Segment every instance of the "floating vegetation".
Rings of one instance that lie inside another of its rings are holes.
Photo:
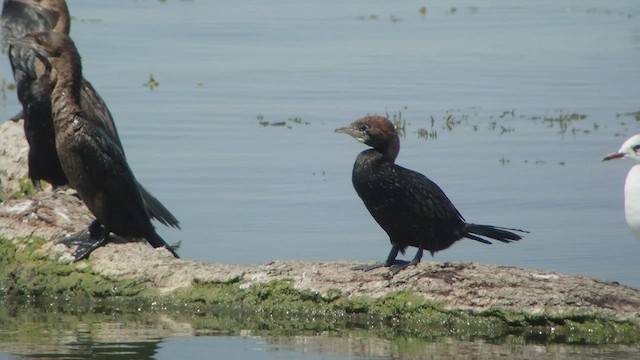
[[[546,161],[542,160],[534,160],[536,161],[532,161],[531,163],[537,165],[541,165],[546,164]],[[529,163],[529,160],[524,160],[525,165],[526,164]]]
[[[427,9],[426,6],[423,6],[418,10],[420,15],[424,17],[424,15],[425,17],[427,13]]]
[[[457,12],[457,8],[454,6],[452,7],[448,10],[448,13],[452,15],[456,13]]]
[[[621,12],[615,12],[611,10],[604,9],[590,8],[585,11],[587,15],[588,14],[604,15],[609,16],[617,16],[629,19],[633,18],[634,14],[625,12],[619,11]]]
[[[510,163],[510,160],[506,158],[502,157],[499,159],[499,163],[504,166],[505,165]]]
[[[505,111],[499,115],[499,118],[504,118],[509,115],[513,118],[515,117],[515,109],[510,110],[512,111]]]
[[[1,85],[0,89],[2,101],[2,107],[6,107],[7,94],[7,90],[10,91],[15,91],[16,87],[14,83],[11,83],[7,84],[6,78],[2,77]]]
[[[557,124],[562,134],[566,133],[569,129],[570,124],[575,121],[579,121],[585,119],[587,115],[575,113],[561,113],[556,117],[546,117],[542,120],[549,125],[547,127],[553,127]],[[587,130],[576,129],[575,127],[572,127],[570,131],[574,134],[581,131],[583,132]]]
[[[376,21],[379,20],[380,16],[375,14],[372,14],[368,16],[358,16],[356,19],[361,21],[368,20]],[[389,18],[390,22],[395,23],[403,21],[403,19],[394,15],[390,15]]]
[[[263,127],[269,127],[267,126],[276,127],[281,127],[292,128],[292,124],[306,125],[310,125],[311,123],[307,121],[303,121],[302,118],[298,117],[288,118],[282,121],[272,122],[265,120],[263,115],[257,115],[257,120],[259,125]]]
[[[269,126],[269,122],[264,120],[264,116],[262,115],[257,115],[258,124],[261,126]]]
[[[321,177],[321,181],[325,182],[326,181],[327,181],[326,175],[326,171],[325,170],[321,170],[323,171],[316,173],[318,172],[314,171],[312,172],[312,176],[320,175],[318,176]]]
[[[618,113],[617,112],[616,117],[634,117],[636,121],[640,121],[640,111],[634,111],[636,112]]]
[[[450,114],[446,117],[444,127],[443,125],[443,130],[451,131],[456,127],[461,124],[462,120],[459,120],[454,117],[453,114]]]
[[[144,82],[143,86],[148,87],[152,92],[155,88],[159,87],[159,82],[154,78],[153,74],[150,74],[149,80],[145,83]]]
[[[501,129],[500,135],[502,135],[506,133],[510,133],[514,131],[515,131],[515,129],[511,127],[507,127],[500,125],[500,129]]]
[[[400,136],[405,137],[406,122],[406,118],[405,120],[402,115],[402,111],[397,111],[399,112],[394,112],[390,115],[386,112],[386,117],[393,123],[396,130],[399,134]],[[406,106],[405,109],[406,111]]]
[[[375,14],[371,14],[367,16],[359,16],[355,19],[362,21],[367,20],[378,20],[379,18],[379,16]]]
[[[418,138],[425,139],[425,140],[430,139],[437,139],[438,133],[437,135],[437,130],[434,129],[435,121],[435,120],[432,115],[431,118],[431,126],[429,131],[425,128],[420,128],[417,130]]]

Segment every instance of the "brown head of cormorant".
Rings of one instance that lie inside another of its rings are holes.
[[[438,185],[423,175],[395,164],[400,148],[400,141],[395,127],[387,118],[380,116],[366,116],[345,127],[337,128],[335,132],[348,134],[372,148],[361,152],[357,157],[353,168],[352,179],[354,188],[373,217],[388,235],[392,244],[392,248],[385,263],[358,268],[368,270],[382,266],[391,267],[392,272],[396,273],[406,267],[419,263],[423,255],[423,249],[432,253],[446,249],[461,238],[468,238],[487,244],[492,244],[481,236],[507,243],[521,239],[521,236],[512,232],[522,230],[467,223],[459,212]],[[412,261],[408,263],[395,259],[399,252],[404,252],[408,246],[418,247],[418,251]]]
[[[145,238],[153,247],[165,247],[177,258],[177,253],[155,232],[138,184],[128,164],[121,148],[107,131],[88,118],[81,104],[82,70],[80,56],[72,40],[66,34],[51,32],[41,32],[27,35],[18,42],[33,50],[37,57],[52,68],[51,79],[55,85],[51,94],[52,110],[56,150],[63,170],[70,184],[97,219],[90,227],[90,235],[96,241],[76,255],[77,260],[83,258],[96,248],[108,241],[110,232],[125,237]]]

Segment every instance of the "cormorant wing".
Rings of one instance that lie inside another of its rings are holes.
[[[80,98],[81,106],[85,114],[85,119],[94,126],[101,129],[102,133],[110,139],[114,146],[118,148],[126,164],[126,156],[118,134],[116,126],[112,116],[106,104],[99,94],[93,87],[90,82],[83,77],[81,81]],[[171,212],[140,183],[136,182],[138,185],[138,189],[143,199],[145,206],[151,217],[165,225],[179,228],[179,222]]]
[[[81,103],[81,107],[85,113],[86,120],[103,130],[104,132],[121,151],[124,156],[124,151],[120,140],[118,134],[116,126],[112,116],[105,102],[104,101],[93,87],[90,82],[83,77],[81,81],[80,99]]]
[[[458,219],[465,220],[438,185],[422,174],[417,172],[397,165],[393,165],[392,170],[398,189],[396,195],[401,203],[420,216],[437,219]]]

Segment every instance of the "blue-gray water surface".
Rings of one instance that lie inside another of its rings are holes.
[[[390,245],[387,237],[370,216],[350,185],[351,167],[363,145],[333,130],[367,114],[387,114],[405,119],[406,123],[398,164],[422,172],[440,185],[468,221],[526,229],[532,232],[516,244],[487,246],[467,239],[434,256],[433,261],[468,261],[583,274],[640,288],[640,243],[626,227],[623,210],[623,183],[631,162],[601,162],[603,155],[617,150],[625,138],[640,132],[640,125],[631,113],[640,110],[640,4],[635,0],[603,1],[445,1],[432,4],[416,1],[232,1],[69,1],[73,37],[83,57],[84,74],[105,99],[114,116],[131,166],[139,179],[181,219],[182,231],[157,227],[167,242],[181,242],[179,253],[183,258],[209,262],[262,263],[279,259],[378,261],[386,257]],[[19,109],[15,94],[9,92],[2,111],[7,118]],[[165,358],[181,342],[170,338],[158,354]],[[3,57],[0,61],[3,76],[10,79],[9,62]],[[154,90],[144,86],[152,75],[160,83]],[[572,114],[586,115],[585,119],[559,122]],[[265,347],[257,347],[262,359],[267,357]],[[287,126],[270,126],[284,121]]]

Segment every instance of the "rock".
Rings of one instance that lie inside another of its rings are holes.
[[[443,263],[425,262],[390,277],[386,269],[365,272],[350,270],[356,264],[347,262],[278,261],[259,265],[235,265],[211,264],[173,258],[166,250],[153,248],[143,241],[111,243],[93,252],[90,261],[93,272],[115,281],[129,279],[143,280],[147,286],[158,290],[159,294],[166,294],[198,284],[213,283],[237,283],[244,288],[277,280],[291,279],[295,289],[308,290],[327,296],[338,288],[345,297],[362,296],[379,298],[396,291],[410,291],[432,301],[446,302],[447,308],[468,310],[479,312],[494,309],[533,314],[560,315],[565,313],[602,314],[620,320],[640,321],[640,291],[629,287],[584,276],[464,262]],[[7,201],[0,205],[0,238],[11,239],[20,249],[31,237],[40,237],[47,240],[40,250],[51,258],[60,260],[70,256],[72,250],[54,243],[56,239],[84,228],[91,222],[92,216],[77,197],[68,192],[41,192],[35,195]]]
[[[23,120],[17,122],[11,121],[6,121],[0,125],[0,201],[20,190],[20,181],[26,178],[28,173],[27,165],[28,145],[24,134],[23,125]]]

